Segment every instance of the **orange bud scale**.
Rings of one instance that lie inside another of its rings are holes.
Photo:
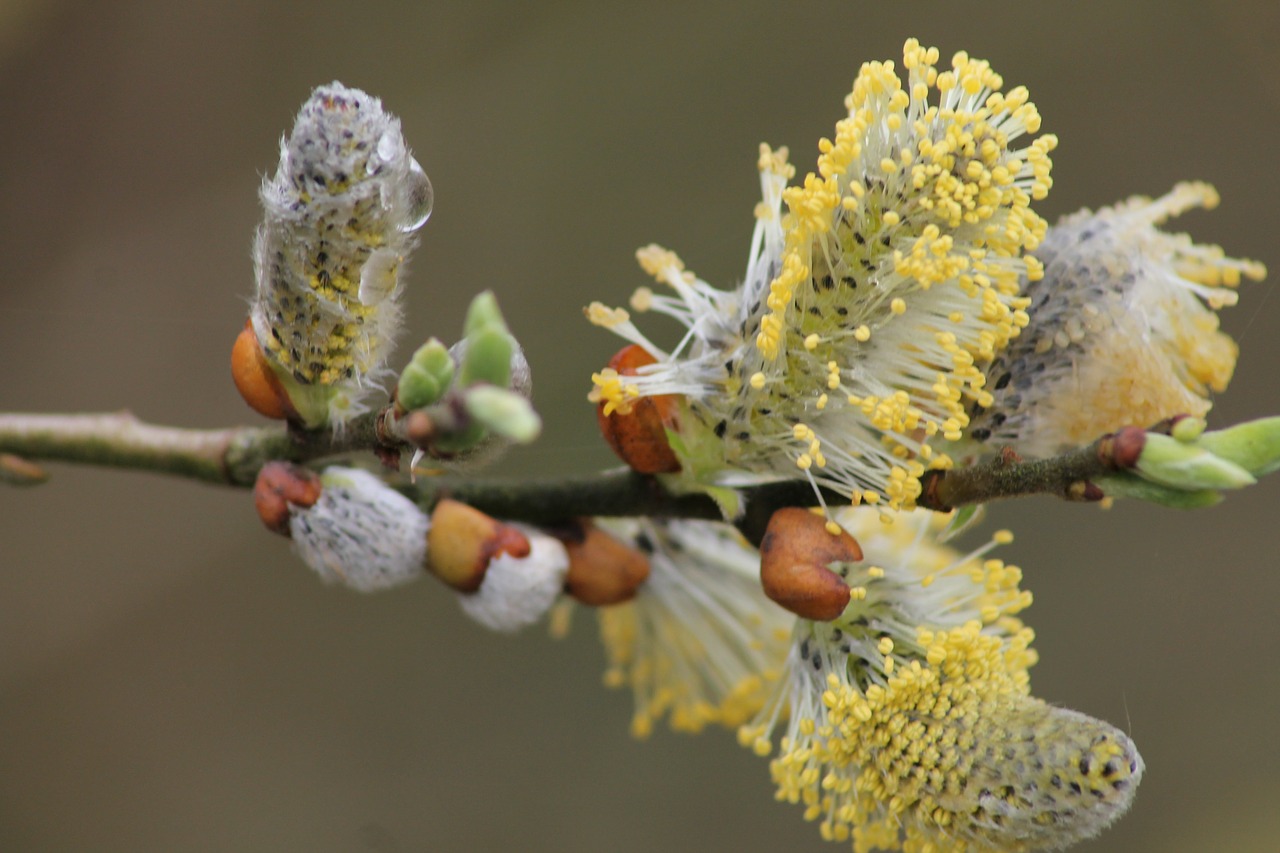
[[[653,395],[632,401],[630,412],[615,411],[606,416],[603,402],[597,405],[597,418],[602,435],[616,454],[634,470],[643,474],[672,473],[681,470],[681,465],[666,438],[666,429],[676,427],[680,395]],[[655,363],[656,359],[640,345],[630,344],[617,352],[607,365],[622,376],[635,375],[641,367]]]

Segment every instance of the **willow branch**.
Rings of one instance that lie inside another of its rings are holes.
[[[271,459],[304,464],[339,455],[372,451],[386,460],[408,447],[388,424],[385,411],[358,417],[339,436],[328,432],[302,432],[281,427],[236,427],[206,430],[145,424],[128,412],[71,415],[0,414],[0,455],[9,454],[13,461],[47,460],[167,474],[236,487],[252,487],[260,468]],[[443,496],[460,500],[497,517],[545,525],[579,516],[662,516],[712,519],[721,517],[717,504],[704,494],[671,494],[656,479],[625,470],[570,477],[513,481],[450,476],[426,477],[400,488],[428,511]],[[943,511],[964,505],[1033,494],[1048,494],[1071,500],[1098,500],[1103,493],[1090,481],[1127,466],[1117,436],[1107,436],[1089,446],[1043,460],[1025,462],[1010,453],[966,468],[925,473],[918,505]],[[773,511],[784,506],[804,506],[814,504],[813,488],[803,480],[747,487],[746,515],[738,524],[750,538],[758,539]],[[829,504],[840,505],[845,500],[834,492],[823,492]]]
[[[1097,501],[1105,496],[1092,480],[1134,466],[1145,430],[1128,427],[1118,434],[1105,436],[1089,445],[1041,460],[1023,461],[1011,452],[1006,452],[986,462],[958,469],[928,471],[921,477],[922,493],[917,500],[918,506],[944,512],[962,506],[989,502],[993,500],[1039,494],[1047,494],[1074,501]]]
[[[446,477],[421,479],[400,489],[427,511],[441,498],[453,498],[499,518],[550,526],[572,518],[589,516],[635,517],[639,516],[723,520],[722,510],[715,501],[703,493],[673,494],[655,478],[624,469],[562,478],[517,480],[483,480]],[[807,481],[787,481],[751,487],[743,490],[747,498],[745,513],[735,523],[748,539],[758,544],[774,511],[785,506],[808,506],[815,503],[813,488]],[[827,501],[842,501],[837,493],[823,491]]]
[[[46,460],[169,474],[234,487],[252,487],[261,466],[274,458],[300,463],[360,450],[375,450],[389,445],[378,437],[379,414],[357,417],[340,436],[325,432],[302,432],[281,427],[235,427],[220,429],[190,429],[145,423],[127,411],[109,413],[64,415],[0,413],[0,451],[25,460]]]

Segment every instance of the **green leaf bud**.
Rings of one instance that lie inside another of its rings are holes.
[[[468,390],[465,394],[465,405],[469,414],[493,433],[521,444],[530,443],[539,435],[541,428],[540,418],[529,402],[522,396],[505,388],[483,385]]]
[[[1186,443],[1193,442],[1202,435],[1207,427],[1207,423],[1204,419],[1190,416],[1178,419],[1173,425],[1170,434],[1177,440]]]
[[[465,387],[480,382],[489,383],[500,388],[507,388],[511,380],[511,360],[515,342],[505,330],[488,327],[469,333],[466,338],[467,345],[462,361],[460,375],[460,384]]]
[[[1238,488],[1256,483],[1255,478],[1244,468],[1199,446],[1182,442],[1173,437],[1149,432],[1135,468],[1136,473],[1143,478],[1159,484],[1187,491],[1202,489],[1227,489]]]
[[[464,336],[469,338],[482,330],[496,330],[504,332],[508,330],[494,294],[490,291],[484,291],[474,297],[469,307],[464,324]]]
[[[1280,417],[1269,417],[1246,422],[1227,429],[1207,432],[1196,441],[1196,445],[1243,468],[1256,477],[1268,474],[1280,468]]]
[[[455,366],[447,348],[438,339],[432,338],[416,351],[400,377],[397,389],[397,399],[403,409],[408,410],[420,409],[433,404],[439,400],[448,388],[454,377]]]

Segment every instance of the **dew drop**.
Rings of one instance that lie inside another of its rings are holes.
[[[406,223],[399,228],[403,233],[410,233],[419,229],[431,215],[433,207],[433,190],[430,180],[416,160],[411,159],[405,194],[406,204]]]

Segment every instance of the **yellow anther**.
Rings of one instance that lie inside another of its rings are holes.
[[[661,281],[666,281],[669,271],[679,272],[684,270],[684,264],[675,253],[654,243],[637,250],[636,255],[638,261],[646,273]]]
[[[629,303],[633,310],[642,313],[648,311],[652,307],[653,293],[651,289],[647,287],[639,287],[633,293],[629,301]]]
[[[619,308],[609,308],[600,302],[596,301],[590,304],[586,310],[586,315],[592,324],[606,328],[614,327],[629,320],[629,315],[626,310]]]

